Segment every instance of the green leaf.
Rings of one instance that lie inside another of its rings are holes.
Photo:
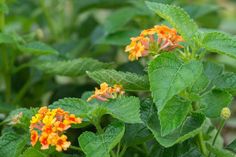
[[[113,123],[106,128],[105,132],[99,135],[97,135],[91,132],[84,132],[79,138],[79,143],[81,147],[81,148],[86,155],[86,157],[108,157],[110,156],[109,153],[119,142],[124,134],[125,128],[123,123],[117,122],[115,123]]]
[[[138,90],[149,90],[149,86],[148,77],[145,75],[139,75],[134,73],[117,71],[115,70],[98,70],[100,71],[88,72],[87,71],[88,76],[100,84],[104,82],[106,82],[110,85],[112,86],[115,84],[121,84],[124,88],[124,89],[129,91]]]
[[[159,118],[161,127],[161,135],[163,136],[167,135],[171,133],[181,125],[185,119],[191,107],[191,102],[189,101],[184,100],[178,97],[173,97],[170,101],[169,100],[163,109],[159,114]]]
[[[130,7],[127,7],[119,9],[114,12],[109,16],[104,24],[105,30],[109,33],[113,33],[119,30],[133,18],[137,13],[136,9]]]
[[[152,61],[151,62],[148,68],[150,87],[154,101],[157,107],[159,112],[163,109],[167,102],[174,96],[184,90],[188,87],[192,86],[196,79],[201,75],[203,67],[201,63],[202,62],[195,61],[191,61],[187,63],[185,63],[179,59],[178,59],[176,55],[172,53],[164,53]]]
[[[190,90],[191,92],[199,94],[200,93],[206,89],[209,83],[208,77],[205,75],[204,70],[201,75],[196,79],[194,84],[193,85]]]
[[[225,73],[217,77],[213,82],[217,89],[226,90],[230,92],[235,93],[236,91],[236,73],[228,72],[229,73]]]
[[[236,39],[233,37],[227,34],[219,32],[208,32],[210,33],[206,33],[202,42],[202,43],[206,50],[210,51],[211,52],[215,52],[221,54],[227,55],[231,57],[236,58]]]
[[[230,144],[226,146],[226,150],[227,149],[235,153],[236,153],[236,140],[233,140]]]
[[[40,42],[36,41],[38,42],[31,42],[24,45],[18,45],[19,50],[23,52],[24,53],[36,55],[54,54],[58,54],[57,50],[56,50],[49,46],[44,43]]]
[[[231,152],[225,149],[218,148],[210,145],[210,144],[207,143],[206,145],[207,145],[208,150],[214,154],[215,154],[215,157],[235,157],[235,155]]]
[[[161,127],[159,119],[157,114],[152,104],[148,103],[142,103],[141,106],[141,116],[143,121],[153,134],[158,143],[165,147],[170,147],[178,143],[180,143],[192,137],[193,137],[200,132],[205,120],[205,116],[199,113],[194,113],[190,116],[187,117],[182,126],[178,128],[172,133],[168,135],[164,136],[161,135]]]
[[[153,138],[153,135],[152,134],[144,124],[127,124],[125,127],[125,133],[123,139],[123,141],[124,145],[129,146],[133,146],[137,145],[142,144],[146,141],[147,141]]]
[[[26,149],[20,157],[47,157],[49,156],[40,151],[32,147],[28,147],[30,148]]]
[[[28,134],[17,133],[12,131],[9,132],[9,131],[5,133],[0,137],[0,152],[1,156],[8,157],[18,157],[26,144],[29,139],[28,140],[29,136]]]
[[[15,40],[14,36],[4,33],[0,33],[0,44],[4,43],[5,44],[12,44],[16,43],[16,38]]]
[[[107,110],[106,113],[111,115],[111,116],[127,123],[141,123],[140,114],[140,103],[138,98],[136,97],[119,97],[119,98],[106,102],[100,105],[102,105]]]
[[[219,90],[213,90],[201,96],[200,100],[200,104],[202,109],[207,117],[214,118],[220,117],[220,115],[222,108],[229,106],[233,98],[232,95],[227,92]]]
[[[60,99],[49,106],[49,107],[54,109],[55,108],[61,108],[66,111],[71,112],[69,113],[74,114],[79,117],[86,117],[89,110],[89,106],[88,106],[87,102],[84,101],[84,100],[77,98],[63,98],[65,99]]]
[[[211,62],[203,62],[204,69],[204,73],[210,81],[214,80],[214,79],[223,73],[224,69],[225,68],[221,65]]]
[[[110,67],[112,65],[105,63],[103,63],[99,61],[89,58],[79,58],[81,59],[76,59],[64,61],[50,61],[40,62],[35,65],[38,69],[48,74],[55,75],[73,76],[77,76],[85,74],[86,71],[93,71]]]
[[[158,3],[150,2],[146,2],[147,6],[161,17],[168,21],[183,37],[186,41],[192,41],[194,37],[198,31],[198,26],[182,8],[172,5]]]

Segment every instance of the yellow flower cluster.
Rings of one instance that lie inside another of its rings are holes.
[[[123,87],[120,85],[116,84],[112,87],[109,87],[107,83],[106,84],[105,82],[100,85],[100,89],[96,88],[95,87],[95,91],[94,94],[87,99],[87,101],[90,101],[95,98],[96,99],[102,101],[107,101],[109,99],[113,99],[120,95],[123,95],[124,93]]]
[[[63,134],[64,131],[71,127],[71,124],[78,124],[82,122],[82,118],[77,118],[74,114],[70,114],[67,112],[59,108],[55,109],[49,109],[46,107],[41,107],[36,115],[32,117],[30,123],[31,143],[33,147],[36,144],[38,140],[42,144],[41,149],[48,149],[49,145],[54,146],[55,146],[57,151],[67,150],[71,143],[67,140],[67,136]]]
[[[131,43],[125,47],[125,52],[129,52],[129,60],[134,61],[132,60],[137,60],[141,57],[146,56],[148,55],[150,51],[154,51],[157,53],[161,51],[170,51],[177,47],[181,48],[182,47],[179,43],[184,41],[182,37],[183,36],[178,35],[177,31],[173,28],[170,28],[164,25],[158,26],[160,25],[157,25],[152,28],[148,29],[142,31],[138,37],[132,37],[131,39]]]

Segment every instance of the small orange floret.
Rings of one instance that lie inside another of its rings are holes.
[[[79,124],[83,121],[82,120],[81,118],[77,117],[73,114],[69,114],[69,112],[67,112],[59,108],[55,109],[49,109],[46,107],[42,107],[35,116],[32,117],[30,126],[31,136],[31,143],[33,147],[37,142],[39,140],[41,144],[41,149],[48,149],[50,145],[52,146],[56,146],[56,150],[60,151],[65,150],[70,146],[70,142],[66,141],[67,137],[62,133],[71,127],[71,124]]]
[[[157,25],[152,28],[148,29],[142,31],[139,36],[135,37],[132,37],[131,40],[130,44],[126,46],[125,51],[125,52],[129,52],[129,60],[134,61],[132,60],[137,60],[141,57],[147,56],[148,55],[150,51],[158,53],[160,51],[170,51],[177,47],[182,48],[182,46],[178,43],[184,41],[183,39],[177,32],[174,28],[170,28],[164,25],[158,26],[160,25]]]
[[[33,146],[37,143],[38,139],[38,132],[34,130],[32,130],[31,133],[31,145]]]
[[[114,85],[113,87],[109,87],[107,83],[106,84],[105,82],[100,85],[100,89],[95,88],[95,90],[94,94],[90,96],[87,100],[87,101],[91,101],[92,99],[96,99],[102,101],[107,101],[109,99],[113,99],[120,95],[123,95],[124,93],[123,87],[120,85]]]
[[[67,136],[63,135],[62,136],[57,138],[55,142],[56,150],[60,152],[63,150],[67,150],[67,148],[72,144],[68,141],[67,140]]]

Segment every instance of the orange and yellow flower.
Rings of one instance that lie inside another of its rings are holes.
[[[125,52],[129,52],[129,60],[134,61],[132,60],[137,60],[141,57],[147,56],[149,53],[151,51],[157,54],[161,51],[170,51],[176,48],[182,48],[182,47],[179,43],[184,41],[183,39],[177,32],[174,28],[170,28],[164,25],[157,25],[152,28],[148,29],[142,31],[138,37],[132,37],[131,39],[131,43],[125,47]]]
[[[122,86],[117,84],[116,83],[113,87],[109,87],[107,83],[105,82],[100,85],[100,89],[96,88],[95,87],[95,91],[94,94],[90,96],[87,100],[87,101],[91,101],[92,99],[96,99],[102,101],[107,101],[109,99],[113,99],[120,95],[123,95],[124,94],[124,90]]]
[[[70,146],[70,142],[66,141],[67,137],[62,133],[71,127],[71,124],[79,124],[83,121],[82,120],[81,118],[77,117],[73,114],[70,114],[60,108],[54,109],[49,109],[46,107],[42,107],[35,116],[32,117],[30,126],[31,138],[31,143],[33,147],[37,142],[38,140],[41,144],[41,149],[48,149],[50,145],[51,146],[55,146],[57,151],[60,151],[65,150]]]

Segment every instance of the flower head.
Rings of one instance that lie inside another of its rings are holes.
[[[228,107],[224,107],[221,111],[221,118],[225,119],[225,120],[229,119],[229,118],[231,115],[230,109]]]
[[[102,101],[107,101],[109,99],[113,99],[120,95],[123,95],[124,93],[123,87],[120,85],[116,84],[112,87],[109,87],[107,83],[106,84],[105,82],[100,85],[100,89],[96,88],[95,87],[95,91],[94,94],[87,99],[87,101],[91,101],[92,99],[96,99]]]
[[[163,25],[159,26],[160,25],[157,25],[152,28],[148,29],[142,31],[138,37],[132,37],[131,40],[130,44],[126,46],[125,51],[125,52],[129,52],[129,60],[134,61],[132,60],[137,60],[141,57],[147,56],[150,52],[154,53],[155,54],[159,53],[161,51],[170,51],[174,49],[175,48],[182,48],[182,47],[179,43],[184,41],[182,37],[178,34],[176,30]]]
[[[46,107],[42,107],[35,116],[33,116],[30,122],[31,142],[32,146],[34,146],[37,142],[38,140],[41,144],[41,149],[48,149],[50,145],[52,146],[56,146],[56,150],[60,151],[65,150],[70,146],[70,142],[66,141],[67,137],[62,133],[71,127],[71,124],[79,124],[83,121],[82,120],[81,118],[77,117],[73,114],[69,114],[69,112],[67,112],[59,108],[55,109],[49,109]]]

